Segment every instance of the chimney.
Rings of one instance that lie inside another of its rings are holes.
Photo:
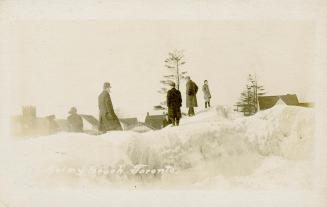
[[[23,105],[22,110],[23,117],[27,117],[36,118],[36,107],[34,106],[24,106]]]

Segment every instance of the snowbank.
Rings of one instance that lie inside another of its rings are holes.
[[[143,133],[131,132],[112,132],[98,136],[83,134],[63,133],[50,136],[11,142],[10,144],[0,147],[0,185],[5,186],[23,185],[52,186],[98,186],[113,187],[138,185],[156,187],[167,187],[192,186],[196,188],[240,187],[268,188],[278,186],[283,187],[288,185],[305,188],[310,187],[310,164],[314,132],[314,114],[312,109],[286,106],[278,106],[259,113],[251,117],[242,117],[226,107],[219,107],[199,112],[197,116],[182,119],[179,127],[167,127],[161,130]],[[286,178],[281,174],[286,173]]]

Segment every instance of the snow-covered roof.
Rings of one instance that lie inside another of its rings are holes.
[[[280,99],[287,105],[299,105],[299,102],[296,94],[289,94],[285,95],[269,96],[259,96],[258,98],[260,109],[263,110],[268,109],[274,106],[278,101]]]

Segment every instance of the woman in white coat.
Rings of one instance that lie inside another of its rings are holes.
[[[209,81],[205,80],[202,89],[204,96],[205,104],[205,108],[210,107],[210,103],[211,95],[208,84],[208,82]]]

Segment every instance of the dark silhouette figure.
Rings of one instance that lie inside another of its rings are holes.
[[[72,107],[68,113],[70,114],[67,119],[67,120],[69,124],[69,131],[74,132],[82,132],[83,130],[83,122],[82,117],[78,114],[77,113],[77,109],[74,107]]]
[[[168,112],[168,116],[173,126],[177,125],[177,126],[179,125],[179,121],[181,117],[181,112],[180,108],[182,105],[182,100],[180,91],[175,88],[175,84],[173,81],[171,84],[171,88],[167,93],[167,100]]]

